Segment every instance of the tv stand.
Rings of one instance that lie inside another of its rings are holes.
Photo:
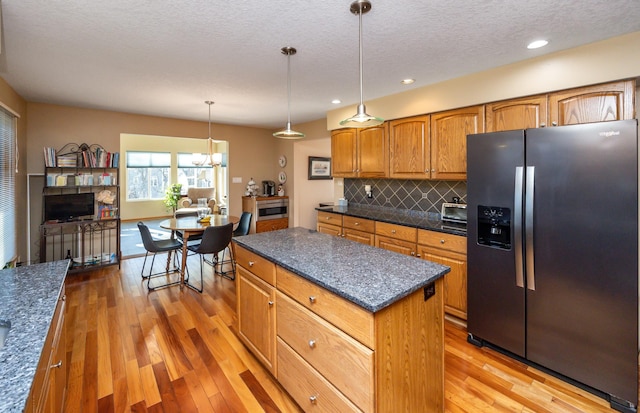
[[[98,144],[87,145],[70,143],[55,151],[50,148],[45,148],[45,185],[43,189],[43,196],[52,195],[67,195],[87,193],[94,193],[96,199],[93,214],[58,215],[53,217],[62,219],[45,221],[46,215],[43,209],[43,222],[40,226],[40,262],[70,259],[69,273],[92,270],[105,265],[120,265],[121,261],[119,202],[120,190],[119,185],[118,153],[110,153]],[[105,197],[99,199],[98,195],[107,191],[113,195],[107,202]]]
[[[111,265],[120,265],[120,219],[91,219],[59,222],[55,223],[45,223],[40,226],[40,255],[41,261],[52,261],[66,259],[71,259],[69,272],[76,272],[90,270],[100,266]]]

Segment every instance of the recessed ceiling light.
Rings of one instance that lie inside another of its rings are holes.
[[[339,99],[334,99],[330,102],[333,104],[340,104],[341,102],[341,100]]]
[[[402,83],[400,84],[407,85],[411,84],[415,82],[415,79],[414,79],[406,78],[408,79],[404,79],[400,82]]]
[[[532,42],[526,47],[529,49],[536,49],[547,45],[549,41],[545,40],[537,40]]]

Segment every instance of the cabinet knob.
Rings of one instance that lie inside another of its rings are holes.
[[[415,256],[415,252],[413,251],[411,251],[410,254],[411,256]]]
[[[431,169],[431,172],[434,173],[437,171],[435,169]]]
[[[442,238],[440,241],[441,244],[444,244],[445,242],[444,238],[443,240]]]
[[[355,222],[354,225],[357,226],[359,225],[359,222]]]
[[[66,301],[66,294],[61,297],[61,301]]]
[[[418,253],[417,255],[416,253],[416,257],[420,258],[421,256],[422,255]]]
[[[62,365],[62,360],[59,361],[59,362],[55,364],[50,366],[51,369],[56,368],[60,368]]]
[[[557,126],[558,125],[556,121],[553,121],[552,124],[552,126]]]
[[[251,261],[248,262],[248,263],[250,267],[254,266],[255,262]]]
[[[309,342],[308,343],[310,348],[315,348],[316,346],[316,341],[314,340],[309,340]]]
[[[268,304],[271,308],[274,304],[274,302],[273,301],[269,301]]]
[[[330,220],[332,218],[327,216],[326,219],[326,220]]]
[[[309,296],[309,300],[311,304],[314,304],[316,301],[316,297],[314,296]]]
[[[392,234],[396,234],[396,230],[394,229],[392,229],[391,232]]]
[[[316,404],[317,402],[317,396],[315,395],[313,395],[309,397],[309,400],[311,404]]]
[[[542,122],[541,124],[540,122],[540,127],[546,127],[546,123]]]

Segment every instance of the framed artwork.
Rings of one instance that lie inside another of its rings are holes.
[[[332,179],[331,172],[331,158],[327,157],[317,157],[309,156],[308,159],[308,180]]]

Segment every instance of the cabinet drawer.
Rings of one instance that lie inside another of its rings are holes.
[[[377,222],[375,227],[375,231],[376,235],[380,235],[403,240],[415,243],[417,238],[417,230],[418,229],[401,225],[393,224],[382,222]]]
[[[374,349],[374,321],[373,314],[349,301],[330,292],[279,266],[277,266],[277,289],[285,293],[299,303],[342,330],[347,332],[354,338],[370,348]]]
[[[352,403],[329,382],[298,355],[295,351],[279,338],[277,340],[278,375],[280,383],[304,411],[325,412],[362,412]]]
[[[277,335],[339,390],[355,404],[364,411],[372,411],[374,396],[374,352],[351,337],[282,293],[278,291],[276,312],[277,326]]]
[[[349,216],[343,216],[343,228],[349,228],[361,231],[373,233],[375,230],[375,221],[367,219],[360,218]]]
[[[467,249],[467,241],[466,237],[433,231],[423,230],[418,230],[418,244],[446,250],[461,253],[466,255]]]
[[[343,216],[340,214],[333,213],[322,211],[318,211],[317,220],[318,223],[325,223],[342,227],[343,220]]]
[[[256,233],[266,232],[289,228],[288,227],[288,218],[278,218],[280,219],[265,220],[256,222]]]
[[[272,285],[275,285],[276,277],[276,273],[275,264],[260,256],[236,244],[235,244],[234,253],[234,257],[237,264],[243,267],[266,282]]]

